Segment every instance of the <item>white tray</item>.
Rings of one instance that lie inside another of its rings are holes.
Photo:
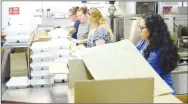
[[[67,31],[64,29],[57,29],[50,31],[48,34],[53,38],[66,38],[68,35],[69,34],[68,31]]]
[[[68,74],[55,74],[53,78],[55,83],[67,82],[68,80]]]
[[[29,57],[33,58],[32,59],[33,64],[34,63],[39,62],[46,62],[51,61],[51,59],[53,55],[52,53],[46,52],[43,52],[39,53],[35,53]]]
[[[32,30],[33,32],[33,27],[31,26],[17,25],[13,25],[8,27],[4,30],[4,33],[8,36],[14,36],[19,34],[26,35],[31,35]]]
[[[56,52],[54,52],[54,58],[65,58],[69,59],[70,55],[70,51],[66,49],[61,49]]]
[[[12,43],[27,43],[29,41],[30,37],[31,36],[23,35],[20,35],[16,36],[9,36],[5,37],[6,41]]]
[[[31,75],[32,79],[50,79],[52,76],[49,72],[48,70],[43,70],[39,71],[31,71]]]
[[[37,63],[31,63],[30,65],[33,71],[46,70],[50,69],[49,68],[49,66],[50,62],[39,62]]]
[[[23,88],[28,88],[30,84],[30,80],[26,77],[12,77],[6,84],[6,86],[10,89]]]
[[[53,50],[52,47],[52,45],[48,42],[35,42],[35,44],[34,42],[30,48],[31,49],[33,53],[45,52],[49,52],[49,51]]]
[[[53,79],[32,79],[31,82],[30,82],[33,88],[44,87],[51,87],[54,83]]]
[[[67,39],[65,38],[62,38],[58,39],[53,39],[50,41],[49,41],[52,46],[53,47],[57,49],[69,49],[70,47],[71,42]]]

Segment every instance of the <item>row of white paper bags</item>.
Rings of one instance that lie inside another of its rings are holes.
[[[29,48],[31,49],[33,53],[46,52],[56,52],[60,49],[69,49],[71,43],[68,39],[64,38],[59,38],[61,39],[53,39],[47,42],[37,42],[33,43],[31,47]]]

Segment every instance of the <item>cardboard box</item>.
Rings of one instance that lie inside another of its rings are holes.
[[[70,100],[70,103],[128,103],[152,103],[153,101],[153,95],[154,83],[153,78],[132,78],[128,79],[124,79],[98,80],[91,79],[91,80],[87,79],[80,81],[76,81],[74,85],[74,89],[72,89],[72,102]]]
[[[70,60],[69,63],[69,91],[70,89],[69,95],[72,95],[72,98],[74,98],[74,103],[87,101],[88,102],[107,102],[112,101],[123,102],[131,102],[127,99],[119,101],[118,101],[117,98],[107,97],[111,99],[108,99],[104,98],[105,99],[95,99],[95,97],[89,100],[85,99],[87,100],[82,99],[82,97],[88,98],[89,94],[87,97],[80,94],[81,97],[79,97],[75,94],[79,93],[83,92],[83,93],[87,92],[92,95],[93,93],[95,96],[95,91],[97,91],[97,89],[94,90],[90,92],[88,91],[78,89],[78,86],[82,86],[85,84],[84,88],[82,89],[89,89],[91,84],[92,86],[96,86],[96,87],[100,85],[100,83],[95,83],[95,79],[96,80],[100,82],[100,80],[104,80],[108,82],[113,86],[115,91],[111,91],[109,87],[109,85],[101,83],[101,86],[105,87],[107,89],[102,89],[106,91],[104,95],[115,94],[116,96],[121,95],[123,95],[125,99],[128,96],[123,94],[127,91],[127,89],[119,87],[120,88],[116,87],[121,85],[117,80],[117,82],[113,82],[113,80],[123,79],[126,85],[129,85],[129,83],[125,81],[128,79],[141,79],[150,80],[147,78],[154,78],[154,93],[152,97],[160,96],[162,95],[171,94],[172,90],[154,70],[148,63],[134,45],[127,40],[123,40],[123,41],[118,42],[99,46],[85,50],[85,54],[82,54],[83,59],[75,60]],[[137,99],[138,96],[143,96],[141,97],[147,96],[148,93],[151,94],[150,90],[144,92],[146,93],[141,93],[141,95],[137,94],[136,95],[135,89],[139,89],[141,85],[142,87],[145,85],[140,84],[138,80],[138,84],[137,86],[128,87],[128,90],[132,91],[133,94],[135,94],[134,99]],[[152,86],[152,82],[147,86]],[[119,93],[115,93],[117,91],[121,90],[120,91]],[[148,98],[148,102],[152,101]],[[103,96],[99,94],[98,96],[103,97]],[[130,101],[132,102],[137,102],[136,100],[134,101]],[[85,82],[86,83],[80,81],[87,81]],[[118,85],[115,87],[114,85]],[[78,84],[81,83],[83,84]]]
[[[154,103],[183,103],[183,102],[179,100],[179,99],[174,96],[170,94],[166,94],[168,95],[165,95],[154,97]]]
[[[39,33],[35,36],[33,41],[36,42],[48,41],[52,38],[45,32],[40,32],[42,33]]]

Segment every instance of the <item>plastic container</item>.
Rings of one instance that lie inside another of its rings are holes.
[[[49,66],[50,62],[40,62],[36,63],[31,63],[30,65],[33,71],[47,70],[49,69]]]
[[[55,74],[53,78],[54,78],[54,82],[56,83],[67,82],[68,80],[68,74]]]
[[[30,82],[28,78],[26,77],[11,77],[11,78],[6,84],[6,85],[9,89],[13,89],[24,88],[28,88],[30,84]]]
[[[4,33],[8,36],[22,35],[31,35],[32,31],[34,31],[33,27],[31,26],[17,25],[12,25],[8,27],[4,30]]]
[[[70,55],[70,51],[67,49],[60,49],[62,50],[58,50],[58,51],[53,53],[54,58],[62,58],[69,59]]]
[[[20,36],[16,35],[18,36],[6,36],[5,38],[7,42],[14,43],[27,43],[29,41],[30,37],[31,36],[23,35],[18,35]]]
[[[35,44],[34,42],[30,48],[31,49],[33,53],[46,52],[52,51],[53,50],[52,45],[48,42],[35,42]]]
[[[57,49],[69,49],[70,47],[71,42],[66,38],[60,38],[58,39],[53,39],[50,41],[49,41],[52,46],[53,47]]]
[[[47,87],[51,87],[54,83],[54,81],[51,77],[51,79],[31,79],[31,81],[30,82],[32,87],[35,88]]]
[[[33,64],[34,63],[39,62],[47,62],[51,61],[51,60],[53,56],[53,54],[48,52],[43,52],[39,53],[35,53],[29,57],[33,58],[32,59]]]
[[[62,29],[56,29],[49,32],[47,33],[53,38],[64,38],[68,37],[68,33],[69,35],[68,31],[65,31],[67,30],[60,28]]]
[[[39,71],[31,71],[31,75],[32,79],[50,79],[52,76],[49,72],[48,70],[43,70]]]

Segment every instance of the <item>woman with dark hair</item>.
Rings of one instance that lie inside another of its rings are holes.
[[[176,47],[173,43],[173,40],[172,40],[166,24],[164,21],[164,20],[159,14],[153,13],[144,13],[142,16],[142,18],[140,24],[141,42],[140,40],[136,46],[137,48],[142,54],[149,63],[153,68],[166,83],[174,90],[173,94],[175,95],[176,94],[172,79],[171,72],[172,71],[176,68],[179,57],[178,52]]]

